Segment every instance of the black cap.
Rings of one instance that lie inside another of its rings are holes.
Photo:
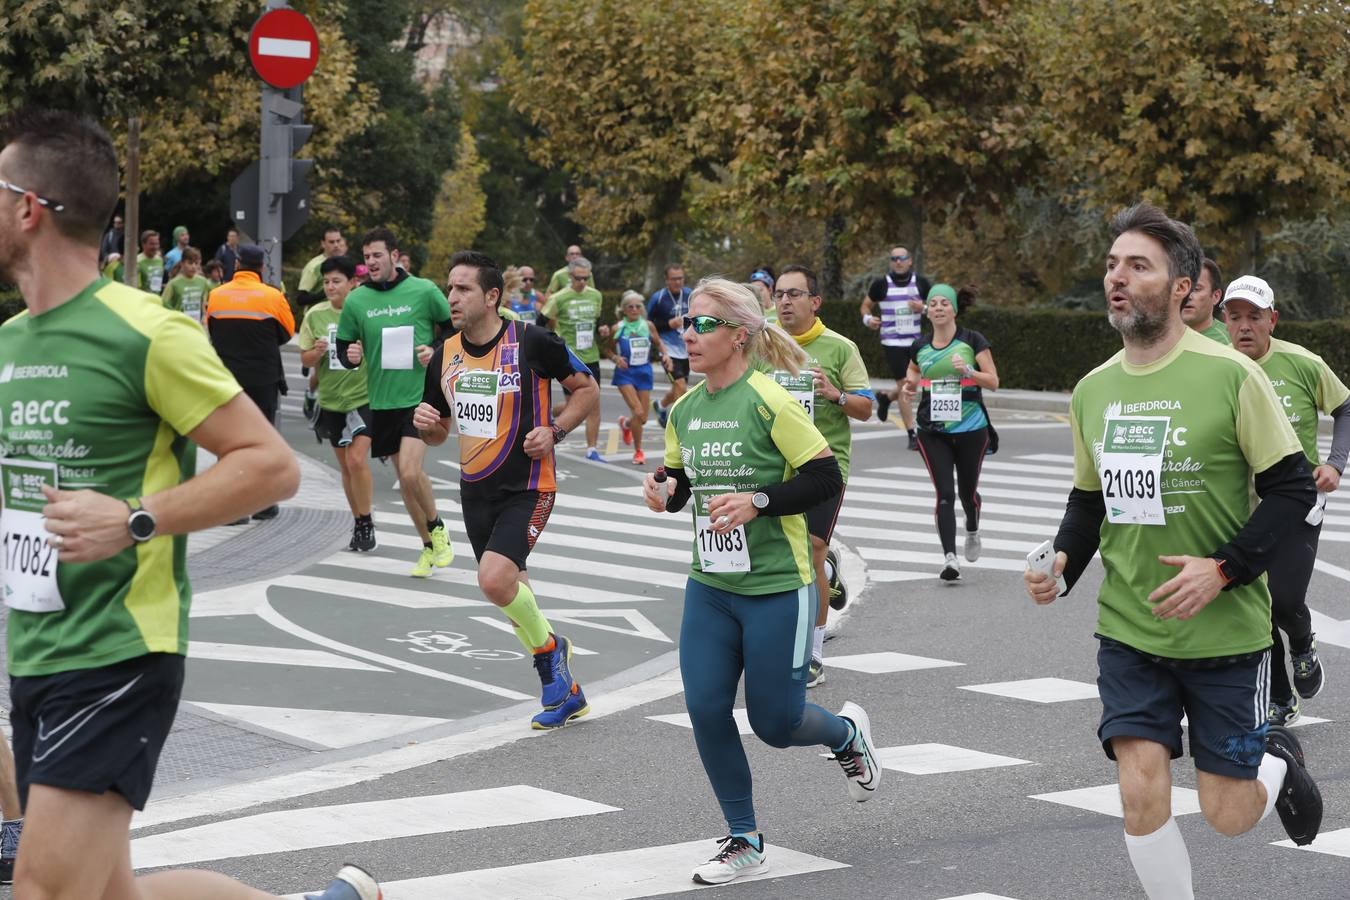
[[[240,263],[243,267],[251,269],[259,269],[264,265],[265,259],[265,255],[263,249],[257,245],[249,244],[247,245],[241,245],[238,250],[238,255]]]

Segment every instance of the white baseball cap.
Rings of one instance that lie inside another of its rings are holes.
[[[1246,275],[1238,278],[1229,284],[1225,292],[1222,303],[1226,303],[1231,300],[1238,299],[1249,302],[1259,309],[1272,309],[1276,303],[1273,290],[1264,279],[1251,275]]]

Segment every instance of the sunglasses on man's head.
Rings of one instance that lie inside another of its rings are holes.
[[[682,316],[683,326],[686,330],[692,328],[696,334],[707,334],[711,333],[721,326],[734,327],[744,327],[740,324],[714,316],[708,315]]]

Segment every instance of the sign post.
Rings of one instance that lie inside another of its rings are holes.
[[[262,79],[260,161],[236,179],[231,201],[249,201],[249,194],[257,205],[252,210],[241,202],[232,202],[232,215],[241,227],[247,222],[253,237],[266,254],[263,281],[281,286],[282,241],[294,233],[307,219],[309,209],[306,177],[313,161],[293,158],[309,137],[313,127],[302,122],[302,83],[312,74],[318,62],[319,44],[316,30],[304,15],[285,6],[286,0],[267,0],[267,12],[254,24],[249,37],[249,58],[256,72]],[[251,193],[256,178],[256,194]]]

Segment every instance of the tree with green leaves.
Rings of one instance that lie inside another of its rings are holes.
[[[486,200],[481,181],[487,166],[478,153],[473,133],[467,123],[461,125],[456,165],[443,176],[433,209],[432,229],[428,245],[427,271],[432,279],[441,282],[448,273],[450,257],[457,251],[472,248],[485,224]]]

